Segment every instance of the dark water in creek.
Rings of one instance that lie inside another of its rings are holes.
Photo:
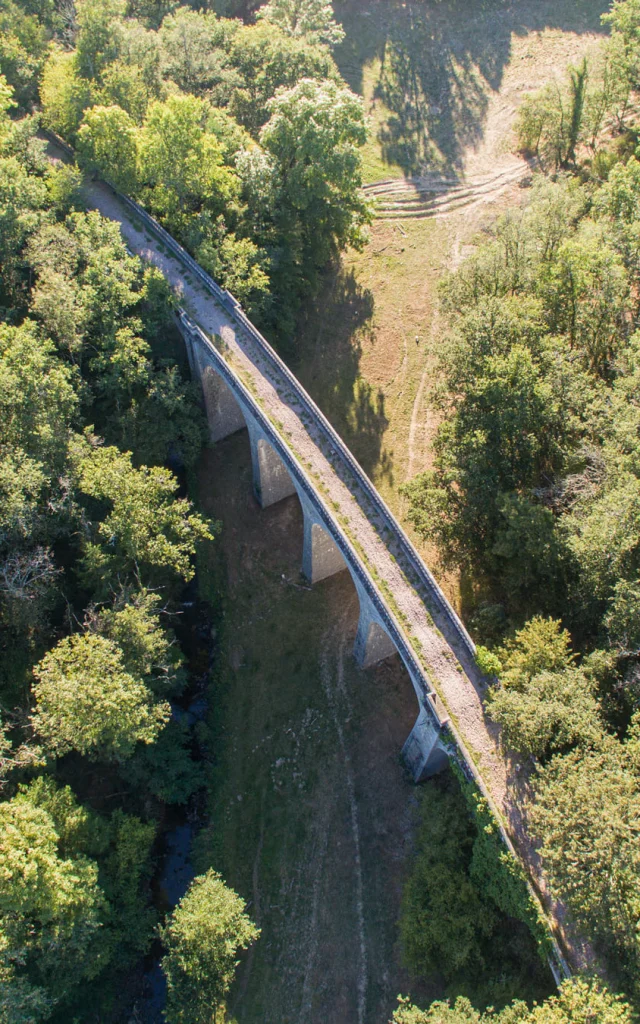
[[[189,684],[181,698],[172,704],[173,716],[186,722],[192,730],[198,722],[205,719],[208,710],[207,689],[213,656],[215,632],[212,628],[210,609],[197,598],[197,583],[194,579],[184,591],[179,624],[175,630],[181,649],[187,660]],[[195,875],[191,859],[193,840],[202,824],[202,803],[199,792],[194,795],[186,805],[166,806],[156,874],[152,882],[153,902],[161,916],[173,909],[186,892]],[[144,1024],[163,1024],[162,1012],[166,1002],[166,983],[160,964],[162,949],[160,942],[156,939],[147,959],[147,965],[144,976],[144,995],[136,1004],[137,1019]],[[192,755],[196,761],[199,757],[198,745],[194,738]]]

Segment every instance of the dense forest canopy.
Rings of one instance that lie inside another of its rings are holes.
[[[202,444],[203,428],[191,385],[182,380],[178,364],[162,346],[171,326],[173,301],[161,277],[127,252],[116,225],[75,208],[80,175],[72,168],[47,164],[31,117],[10,121],[11,90],[1,78],[0,149],[3,323],[0,327],[1,426],[0,431],[0,616],[2,627],[2,831],[0,883],[2,1019],[10,1022],[43,1020],[82,997],[83,987],[107,973],[123,969],[149,947],[155,923],[147,892],[156,823],[145,801],[185,800],[198,783],[184,733],[171,718],[170,699],[185,685],[181,659],[171,627],[171,611],[183,585],[192,575],[195,544],[212,536],[212,528],[178,492],[178,480],[164,465],[171,444],[184,465],[191,465]],[[124,776],[141,795],[91,808],[90,792],[117,792]]]
[[[347,246],[364,246],[371,211],[362,194],[359,150],[368,134],[362,102],[342,81],[331,52],[343,35],[328,0],[272,0],[264,6],[233,0],[194,6],[148,0],[0,0],[0,786],[0,1022],[8,1024],[85,1020],[88,1001],[117,1015],[120,981],[160,936],[168,985],[167,1021],[221,1021],[238,954],[259,937],[242,901],[213,870],[200,876],[160,930],[148,889],[162,804],[185,804],[200,784],[189,731],[171,709],[188,682],[175,632],[176,614],[198,548],[218,533],[185,495],[184,479],[198,459],[205,435],[195,389],[186,381],[172,323],[175,300],[160,274],[127,251],[116,225],[83,208],[83,177],[98,173],[142,203],[281,342],[291,338],[300,304],[317,290],[323,269]],[[407,485],[411,522],[468,581],[470,622],[482,644],[478,658],[491,683],[486,703],[510,750],[527,763],[533,795],[529,818],[551,886],[602,955],[614,984],[639,1006],[640,648],[639,409],[640,155],[635,116],[640,73],[640,1],[616,0],[606,20],[612,33],[596,59],[567,71],[567,81],[526,99],[519,120],[520,143],[541,168],[522,206],[499,220],[441,289],[451,332],[441,357],[435,469]],[[414,973],[484,971],[488,948],[504,942],[499,915],[519,916],[507,879],[487,874],[489,822],[479,817],[478,834],[431,795],[431,822],[406,889],[401,927],[405,958]],[[597,981],[575,979],[534,1009],[520,1001],[484,1013],[463,997],[420,1010],[403,1001],[395,1015],[396,1024],[631,1024],[634,1010]],[[39,123],[59,133],[77,152],[79,167],[46,161]],[[444,937],[427,924],[436,891],[451,927]]]
[[[435,468],[406,485],[410,520],[419,532],[436,543],[443,563],[460,569],[467,583],[469,620],[482,645],[478,658],[491,683],[487,696],[487,713],[502,726],[502,741],[531,771],[530,831],[539,842],[551,889],[569,908],[622,987],[637,1001],[640,990],[640,948],[638,937],[640,782],[638,773],[640,636],[640,335],[638,325],[640,170],[636,105],[640,55],[640,6],[636,0],[618,0],[604,19],[612,33],[591,60],[567,71],[565,84],[550,85],[524,100],[518,121],[519,144],[541,167],[521,205],[505,214],[480,238],[473,254],[441,283],[441,301],[450,323],[449,337],[439,357],[439,388],[434,396],[443,416],[435,441]]]
[[[38,34],[39,44],[28,68],[17,58],[6,74],[23,106],[41,100],[44,123],[77,147],[81,165],[102,175],[147,206],[215,278],[237,296],[255,318],[285,338],[291,333],[300,301],[317,287],[319,270],[345,245],[362,245],[370,212],[360,193],[361,176],[358,149],[367,136],[362,102],[344,85],[329,48],[342,37],[327,0],[274,0],[263,8],[255,25],[218,17],[216,12],[169,5],[160,21],[158,9],[136,18],[124,0],[81,0],[74,14],[74,49],[70,49],[52,14],[48,19],[48,28],[6,3],[6,25],[13,33],[12,50],[33,48],[28,31]]]

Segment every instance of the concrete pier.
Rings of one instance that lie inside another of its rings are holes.
[[[218,441],[247,426],[242,410],[232,391],[220,375],[215,372],[211,366],[205,365],[200,371],[205,406],[209,428],[209,435],[212,442]]]
[[[411,733],[402,748],[402,757],[415,782],[419,782],[440,771],[445,768],[448,762],[447,754],[439,742],[439,731],[435,726],[433,716],[422,707]]]
[[[269,441],[262,434],[256,424],[248,420],[253,472],[253,484],[255,496],[263,509],[295,493],[296,489],[291,476],[284,463]]]

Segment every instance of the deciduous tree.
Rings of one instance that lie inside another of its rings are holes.
[[[80,76],[78,69],[78,61],[75,52],[66,52],[53,48],[45,64],[40,92],[44,123],[69,142],[73,142],[85,109],[91,105],[93,89],[90,82]]]
[[[241,27],[233,37],[230,53],[231,63],[240,79],[230,94],[230,111],[255,138],[269,117],[268,104],[279,88],[293,88],[300,79],[311,78],[321,81],[329,79],[340,83],[340,76],[327,47],[315,44],[304,37],[287,35],[284,31],[268,21],[262,20],[254,26]]]
[[[364,228],[370,218],[370,211],[359,190],[362,182],[359,148],[366,140],[367,131],[362,103],[350,90],[331,81],[319,82],[313,79],[304,79],[291,89],[281,89],[269,104],[271,117],[260,133],[261,143],[275,160],[279,175],[278,220],[292,256],[296,254],[309,275],[326,263],[330,256],[347,245],[360,246],[365,241]]]
[[[0,324],[0,437],[4,445],[9,446],[16,452],[19,448],[29,457],[47,466],[49,470],[62,467],[65,456],[71,422],[78,409],[77,379],[73,371],[56,357],[53,343],[41,337],[35,322],[27,320],[18,328]]]
[[[195,879],[161,931],[161,937],[167,952],[161,963],[169,985],[166,1016],[170,1024],[208,1024],[223,1019],[224,1000],[234,976],[238,951],[248,948],[259,936],[260,932],[246,914],[244,901],[225,885],[219,874],[210,870],[205,874]]]
[[[637,908],[640,897],[640,855],[637,838],[640,827],[640,793],[633,765],[623,744],[611,737],[604,737],[598,747],[555,757],[541,770],[535,783],[536,799],[529,810],[533,834],[539,838],[546,871],[555,893],[567,903],[582,926],[617,950],[635,978],[640,960],[637,926]]]
[[[338,45],[344,38],[344,31],[334,18],[331,0],[272,0],[258,10],[258,18],[263,18],[275,25],[290,36],[303,36],[314,42]]]
[[[233,171],[224,165],[220,144],[215,135],[207,131],[207,121],[211,108],[208,102],[194,96],[178,94],[168,98],[164,103],[157,101],[151,104],[144,122],[139,144],[140,180],[143,197],[153,210],[164,219],[168,228],[186,239],[195,216],[201,210],[207,210],[212,216],[222,215],[229,219],[234,203],[239,199],[239,181]]]
[[[32,978],[55,999],[63,995],[83,978],[95,976],[99,967],[91,953],[99,932],[104,904],[104,897],[98,885],[98,866],[85,856],[68,857],[60,853],[60,837],[50,813],[26,800],[14,799],[0,804],[0,924],[5,955],[18,964],[26,961],[32,972]]]
[[[610,992],[599,981],[582,979],[578,977],[563,981],[558,995],[551,996],[542,1004],[536,1004],[531,1011],[524,1002],[516,1001],[499,1012],[490,1009],[483,1013],[475,1010],[470,1001],[463,997],[458,997],[453,1005],[449,1002],[433,1002],[426,1012],[413,1006],[408,999],[400,999],[399,1008],[395,1011],[391,1024],[632,1024],[634,1017],[631,1007],[623,998]]]
[[[54,754],[62,755],[73,749],[91,758],[122,761],[131,755],[137,743],[152,743],[171,715],[169,704],[154,701],[151,692],[140,678],[127,672],[121,650],[114,641],[96,634],[80,634],[62,639],[42,660],[34,670],[36,707],[33,717],[34,728]]]
[[[174,81],[184,91],[199,96],[207,95],[222,103],[228,102],[231,90],[242,81],[232,66],[229,54],[233,40],[240,28],[238,23],[219,20],[213,12],[195,11],[183,6],[163,20],[159,35],[162,48],[162,65],[164,75]]]
[[[86,441],[74,444],[73,454],[79,491],[102,504],[106,511],[95,532],[95,539],[87,542],[84,566],[91,577],[114,580],[118,573],[140,574],[163,580],[178,577],[185,580],[191,579],[194,571],[192,561],[197,541],[212,539],[210,527],[200,515],[196,514],[190,501],[176,497],[177,481],[171,472],[164,468],[143,466],[139,469],[133,468],[130,453],[122,453],[114,447],[91,447]]]
[[[122,192],[135,194],[137,186],[137,128],[129,114],[119,106],[95,106],[86,111],[77,135],[78,154],[83,165],[92,171],[96,171],[109,180]]]

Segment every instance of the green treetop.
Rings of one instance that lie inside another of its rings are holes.
[[[150,692],[142,680],[126,671],[122,653],[116,643],[100,635],[84,634],[64,638],[42,660],[34,670],[36,709],[33,716],[34,727],[52,753],[60,755],[75,750],[92,758],[123,760],[131,755],[137,743],[152,743],[170,717],[170,706],[166,703],[155,703]]]
[[[394,1014],[391,1024],[632,1024],[635,1019],[630,1006],[620,997],[609,992],[599,981],[574,978],[563,982],[558,995],[551,996],[543,1004],[537,1004],[530,1010],[525,1002],[516,1001],[498,1013],[490,1009],[483,1013],[476,1010],[466,998],[460,997],[453,1003],[437,1001],[424,1011],[411,1004],[408,999],[401,999],[399,1007]]]
[[[245,912],[245,903],[233,890],[229,889],[215,871],[209,870],[206,874],[196,878],[183,898],[170,916],[167,924],[161,931],[161,937],[168,951],[161,963],[169,985],[166,1015],[169,1024],[213,1024],[224,1019],[223,1004],[235,973],[237,952],[250,946],[260,934]]]
[[[263,18],[277,26],[291,36],[304,36],[314,42],[336,45],[344,40],[345,33],[341,26],[334,20],[331,0],[272,0],[258,11],[257,18]]]

